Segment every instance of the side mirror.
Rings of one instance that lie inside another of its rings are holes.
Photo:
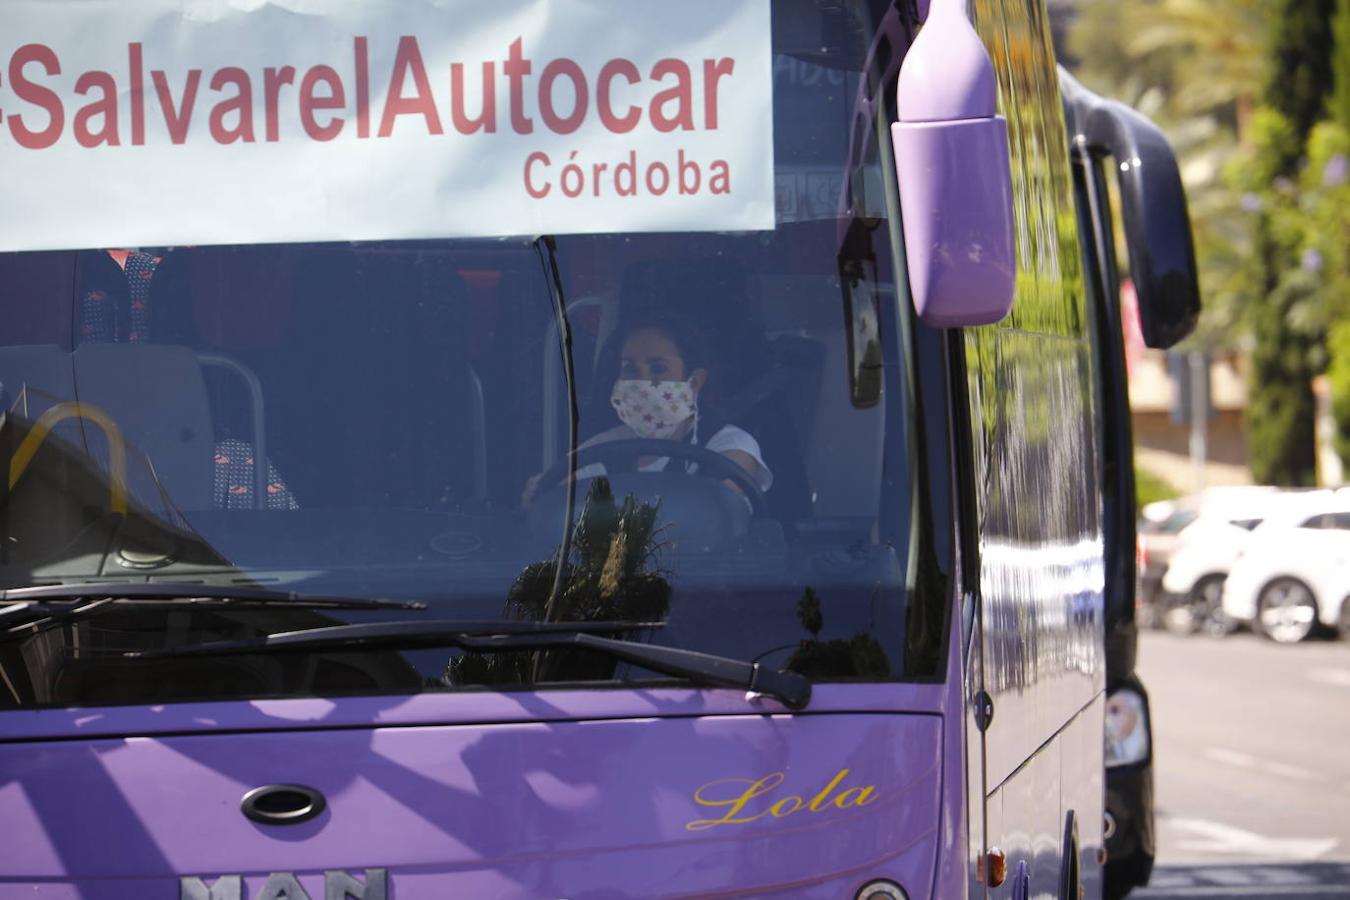
[[[1011,309],[1016,279],[1010,161],[1006,119],[997,115],[996,81],[990,56],[968,20],[963,0],[932,0],[929,16],[906,55],[898,79],[897,106],[899,121],[891,125],[911,292],[920,319],[939,328],[998,323]]]
[[[1107,156],[1114,159],[1119,178],[1121,209],[1131,273],[1138,302],[1141,329],[1146,346],[1165,349],[1177,343],[1194,329],[1201,308],[1194,248],[1185,194],[1172,148],[1163,134],[1150,120],[1120,102],[1105,99],[1087,90],[1061,67],[1058,76],[1071,140],[1099,167]]]

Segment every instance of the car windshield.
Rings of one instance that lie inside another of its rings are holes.
[[[733,233],[639,233],[497,239],[117,248],[0,254],[0,447],[10,476],[0,503],[0,588],[83,582],[169,581],[273,588],[317,595],[425,600],[428,611],[184,607],[148,602],[113,604],[58,626],[0,633],[0,704],[32,706],[375,693],[668,677],[571,650],[544,666],[448,648],[326,649],[309,654],[132,660],[125,653],[340,624],[402,618],[665,622],[618,636],[751,660],[825,679],[896,679],[933,675],[941,641],[941,600],[913,588],[924,524],[917,519],[908,302],[894,259],[899,227],[890,197],[885,103],[855,124],[873,24],[864,4],[827,4],[817,34],[774,25],[775,230]],[[840,271],[853,273],[854,291],[841,291]]]
[[[1190,509],[1181,509],[1172,513],[1161,521],[1146,523],[1146,527],[1140,527],[1143,532],[1169,535],[1177,534],[1196,520],[1199,515],[1198,511]]]

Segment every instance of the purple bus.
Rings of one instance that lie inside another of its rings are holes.
[[[225,3],[10,0],[0,47],[0,393],[0,897],[214,900],[706,897],[907,898],[1119,896],[1147,879],[1153,852],[1147,694],[1133,674],[1133,482],[1113,222],[1122,221],[1147,343],[1167,347],[1193,327],[1199,304],[1185,203],[1170,150],[1152,125],[1058,72],[1041,0],[809,0],[691,0],[674,10],[575,0]],[[1120,217],[1108,207],[1107,176],[1119,182]]]

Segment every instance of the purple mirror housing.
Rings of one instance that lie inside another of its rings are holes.
[[[922,320],[936,327],[975,326],[1000,322],[1011,309],[1016,277],[1009,147],[1006,120],[997,114],[996,80],[991,59],[966,15],[964,0],[932,0],[929,16],[907,54],[899,73],[897,95],[899,120],[891,126],[904,229],[910,285],[916,310]]]

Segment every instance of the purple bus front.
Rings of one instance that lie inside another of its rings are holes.
[[[0,155],[11,174],[55,151],[87,194],[45,175],[14,179],[18,195],[51,198],[0,212],[0,456],[7,472],[0,507],[0,898],[284,898],[955,897],[971,880],[961,628],[957,616],[943,337],[911,313],[890,141],[896,70],[916,24],[906,3],[689,4],[679,24],[633,22],[560,49],[538,24],[497,41],[493,16],[532,22],[562,3],[461,4],[472,53],[432,50],[436,4],[406,4],[421,20],[364,32],[338,12],[308,20],[281,6],[133,19],[141,35],[76,28],[62,46],[42,4],[17,4],[35,30],[0,38],[8,76],[0,85]],[[496,155],[534,218],[503,229],[474,187]],[[197,72],[163,52],[277,32],[290,58],[241,43]],[[462,203],[416,140],[426,138],[469,198]],[[411,146],[394,181],[381,154],[401,141]],[[744,59],[701,47],[708,34],[731,40]],[[278,180],[274,150],[305,141]],[[744,116],[753,134],[707,136]],[[65,7],[69,18],[114,8],[96,2]],[[349,142],[343,173],[320,171]],[[592,126],[619,142],[583,141]]]

